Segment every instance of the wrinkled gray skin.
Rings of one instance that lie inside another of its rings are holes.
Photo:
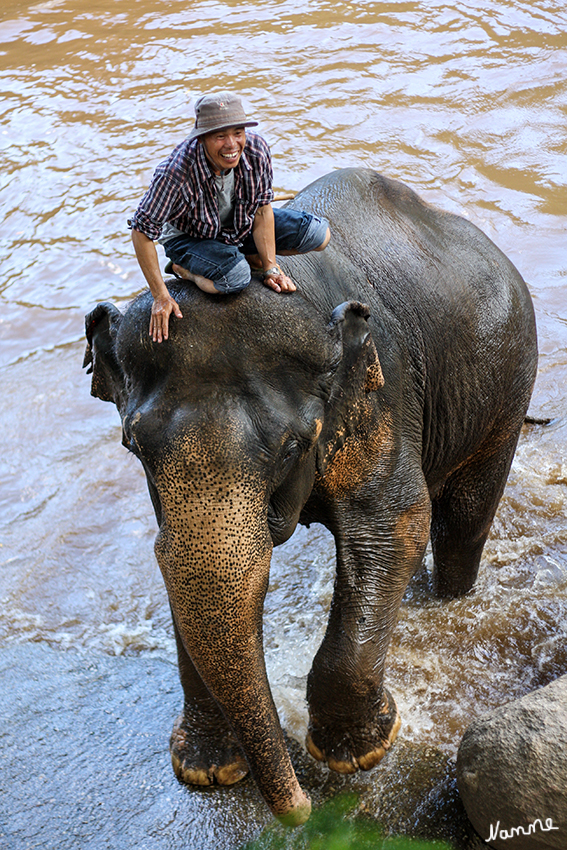
[[[157,345],[148,336],[151,296],[145,292],[122,314],[110,304],[99,304],[86,320],[93,395],[116,404],[122,419],[124,445],[142,461],[159,527],[155,550],[169,595],[177,640],[184,709],[172,733],[171,752],[175,772],[184,781],[201,784],[236,782],[250,769],[271,810],[287,823],[303,822],[311,806],[294,775],[266,677],[262,646],[262,612],[273,546],[288,540],[298,523],[321,522],[334,534],[337,550],[337,575],[327,630],[308,677],[309,752],[342,773],[377,765],[397,733],[399,718],[394,700],[383,685],[385,657],[400,602],[431,535],[434,557],[433,589],[444,598],[466,593],[475,581],[483,547],[508,474],[536,372],[536,333],[531,298],[517,270],[490,240],[468,221],[425,205],[409,188],[367,170],[347,169],[328,174],[305,189],[289,206],[325,215],[330,221],[333,241],[324,253],[291,258],[281,264],[297,284],[298,292],[280,297],[256,283],[236,296],[210,297],[191,285],[169,282],[184,319],[172,319],[170,340]]]

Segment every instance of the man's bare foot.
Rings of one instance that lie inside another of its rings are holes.
[[[181,266],[177,264],[173,263],[171,267],[174,274],[178,277],[196,283],[196,276],[186,269]]]
[[[212,281],[200,275],[196,275],[181,266],[177,264],[172,264],[172,270],[178,277],[192,282],[203,291],[209,294],[219,294],[219,290],[217,290]]]

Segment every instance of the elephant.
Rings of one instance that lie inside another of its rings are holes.
[[[297,284],[297,292],[277,295],[255,281],[239,294],[217,297],[177,279],[167,283],[184,316],[172,319],[169,340],[155,344],[148,334],[151,294],[143,290],[122,313],[110,302],[99,303],[87,316],[85,365],[90,365],[92,395],[115,404],[121,416],[123,445],[142,462],[158,526],[155,551],[170,602],[184,704],[169,741],[173,768],[180,781],[200,785],[234,783],[250,772],[273,814],[286,824],[300,824],[309,817],[311,802],[296,779],[269,686],[263,654],[262,617],[273,547],[285,543],[299,524],[321,523],[335,536],[336,575],[326,632],[312,663],[307,683],[309,721],[306,745],[311,755],[342,774],[371,769],[384,757],[401,723],[395,699],[384,684],[385,659],[400,603],[410,580],[421,565],[429,538],[433,553],[432,592],[445,599],[467,593],[475,583],[483,548],[509,472],[535,380],[538,347],[534,311],[527,285],[511,262],[484,233],[466,219],[428,204],[406,185],[365,168],[343,168],[315,180],[287,204],[329,219],[333,239],[325,252],[280,259],[283,269]]]

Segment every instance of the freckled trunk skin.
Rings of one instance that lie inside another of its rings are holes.
[[[163,522],[154,547],[165,582],[174,616],[185,648],[209,691],[218,703],[241,744],[254,779],[274,814],[281,816],[305,807],[307,800],[297,781],[287,750],[266,674],[262,641],[262,615],[272,551],[265,510],[243,487],[231,489],[230,499],[223,502],[201,491],[198,501],[180,499],[178,490],[171,501],[162,495]]]

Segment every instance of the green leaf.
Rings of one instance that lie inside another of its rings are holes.
[[[247,843],[241,850],[452,850],[451,846],[441,841],[425,841],[407,836],[385,836],[382,827],[374,821],[355,815],[358,804],[358,796],[351,793],[341,794],[325,803],[322,807],[315,809],[306,824],[293,829],[287,829],[278,824],[271,825],[255,841]]]

